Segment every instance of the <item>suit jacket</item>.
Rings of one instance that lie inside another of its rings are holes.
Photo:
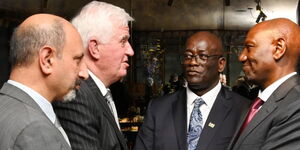
[[[10,84],[5,83],[0,91],[0,131],[0,149],[3,150],[71,150],[71,147],[67,143],[61,133],[49,119],[37,104],[30,96],[20,89]]]
[[[279,86],[262,106],[255,116],[240,135],[238,137],[238,131],[235,135],[228,149],[239,150],[256,150],[260,149],[269,150],[273,149],[280,150],[285,150],[300,149],[300,79],[299,74],[291,77]],[[243,120],[240,121],[239,129],[243,121]]]
[[[187,150],[187,110],[186,89],[182,89],[174,93],[154,100],[149,103],[144,122],[137,136],[136,141],[135,150]],[[197,150],[222,150],[226,149],[230,141],[233,136],[240,118],[243,109],[248,109],[250,101],[237,94],[222,86],[222,87],[215,101],[203,129],[197,146]]]
[[[101,150],[99,149],[108,150],[127,150],[126,142],[121,132],[118,127],[106,101],[96,84],[91,78],[86,79],[88,80],[83,81],[78,92],[77,93],[76,97],[73,101],[65,103],[61,102],[54,103],[53,106],[62,126],[66,132],[68,136],[73,150]]]

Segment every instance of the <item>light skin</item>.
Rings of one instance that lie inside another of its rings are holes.
[[[128,26],[118,26],[118,23],[113,25],[115,32],[111,38],[108,43],[102,43],[95,38],[90,40],[88,44],[88,51],[89,59],[87,59],[86,63],[91,71],[103,82],[106,87],[108,87],[113,83],[119,80],[127,74],[127,70],[129,66],[129,57],[133,56],[134,52],[128,40],[130,36],[129,34],[129,30]]]
[[[54,20],[58,20],[62,21],[66,35],[66,39],[65,44],[62,50],[59,51],[62,52],[58,55],[58,50],[52,46],[48,45],[45,45],[38,49],[36,55],[33,59],[32,63],[26,66],[22,66],[22,65],[14,67],[10,75],[10,79],[21,83],[31,88],[39,93],[44,97],[50,102],[57,100],[61,100],[69,92],[74,89],[79,87],[75,83],[80,79],[86,79],[88,76],[86,65],[82,62],[83,54],[83,47],[81,39],[79,34],[75,28],[67,21],[62,18],[53,15],[45,14],[38,14],[30,17],[25,20],[20,26],[20,28],[25,28],[30,25],[34,25],[38,26],[42,28],[46,28],[52,24]]]
[[[190,55],[199,55],[203,54],[208,55],[217,55],[209,58],[204,62],[197,61],[195,57],[189,60],[184,60],[183,64],[185,72],[186,79],[188,83],[188,87],[195,93],[200,96],[201,96],[216,86],[219,81],[219,73],[223,71],[225,67],[226,62],[225,58],[220,56],[223,54],[221,42],[216,36],[211,33],[207,32],[198,32],[193,35],[189,38],[186,43],[186,49],[183,53]]]
[[[296,69],[298,58],[299,38],[296,38],[299,33],[299,29],[297,25],[289,20],[281,18],[263,22],[255,26],[251,29],[247,35],[244,48],[239,57],[239,61],[243,62],[243,70],[248,80],[249,81],[256,84],[261,86],[263,90],[264,89],[277,80],[284,76],[288,74],[296,71]]]

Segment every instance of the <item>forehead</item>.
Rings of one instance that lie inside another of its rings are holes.
[[[83,53],[83,45],[82,40],[79,34],[75,28],[71,27],[67,27],[66,32],[66,39],[65,48],[66,50],[64,51],[70,51],[75,54],[82,53]]]
[[[188,40],[186,46],[186,50],[200,52],[206,52],[206,51],[210,53],[210,52],[214,52],[217,51],[216,44],[215,44],[212,42],[204,38],[205,39],[192,39]]]
[[[121,39],[125,37],[129,38],[130,34],[129,36],[129,27],[127,26],[123,26],[115,28],[115,33],[114,37]]]
[[[249,42],[257,42],[271,40],[272,38],[272,33],[274,33],[270,30],[264,29],[266,30],[261,29],[253,28],[255,29],[251,29],[248,33],[245,41],[247,42],[245,43]]]

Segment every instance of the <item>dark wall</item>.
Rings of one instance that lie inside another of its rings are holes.
[[[8,27],[0,27],[0,71],[0,87],[2,87],[3,83],[6,82],[9,76],[10,68],[9,59],[8,61],[9,51],[9,40],[12,32],[12,28]]]

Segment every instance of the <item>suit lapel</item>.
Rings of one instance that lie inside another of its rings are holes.
[[[257,113],[241,134],[236,144],[237,145],[244,141],[244,140],[259,124],[275,110],[278,106],[278,102],[282,100],[292,88],[298,84],[299,84],[299,79],[298,75],[294,75],[280,85],[273,93],[268,99],[266,102]]]
[[[228,100],[230,97],[226,92],[224,88],[225,87],[222,87],[214,103],[204,127],[199,140],[197,147],[197,149],[207,149],[208,144],[209,145],[216,133],[222,125],[224,119],[225,119],[229,112],[232,106],[232,101]]]
[[[8,83],[4,83],[4,84],[0,92],[4,94],[14,98],[24,103],[25,103],[41,113],[46,116],[42,110],[34,100],[26,93],[22,90]]]
[[[90,76],[86,81],[86,82],[88,86],[94,94],[100,104],[101,108],[102,106],[104,116],[105,116],[112,126],[123,148],[125,148],[127,147],[126,143],[124,139],[124,137],[118,127],[115,121],[113,114],[112,114],[104,96],[102,94],[96,84],[92,79]]]
[[[172,110],[173,118],[175,129],[177,140],[177,142],[181,150],[186,150],[187,148],[187,113],[186,115],[187,110],[186,105],[187,107],[186,100],[186,89],[182,89],[178,94],[177,98],[172,105]]]
[[[243,123],[246,118],[247,114],[249,110],[248,109],[244,109],[241,113],[241,117],[237,126],[236,130],[232,139],[228,147],[228,149],[232,149],[232,147],[236,142],[236,141],[239,136],[239,132],[241,127],[242,127]]]
[[[65,147],[70,147],[69,145],[61,133],[55,126],[38,105],[29,95],[22,90],[15,86],[8,83],[4,83],[3,87],[1,89],[0,93],[4,94],[13,98],[17,100],[22,102],[31,107],[38,112],[43,116],[44,116],[45,120],[47,120],[49,125],[53,126],[56,130],[58,136],[59,134],[62,141],[65,141],[61,143],[63,143]]]

